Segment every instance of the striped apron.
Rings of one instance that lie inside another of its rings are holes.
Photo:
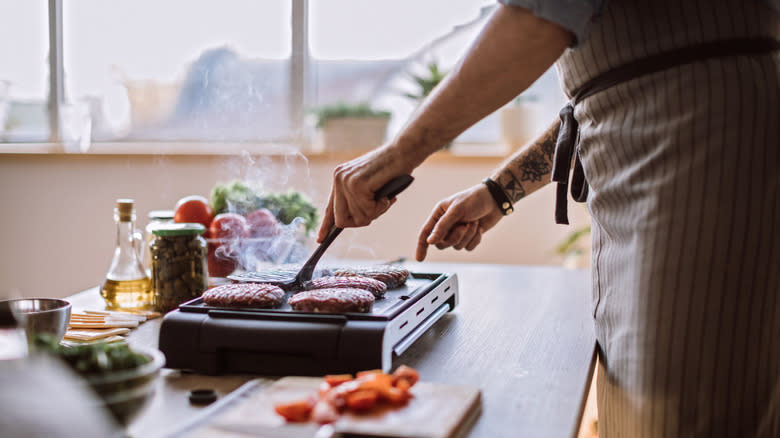
[[[574,114],[579,124],[579,154],[590,189],[587,200],[592,219],[592,260],[593,310],[600,349],[598,391],[600,437],[780,437],[780,199],[780,58],[776,54],[720,57],[679,66],[618,84],[577,103]],[[588,38],[579,47],[567,50],[557,64],[563,88],[568,94],[606,70],[659,53],[704,42],[749,37],[780,37],[779,15],[761,0],[609,0]]]

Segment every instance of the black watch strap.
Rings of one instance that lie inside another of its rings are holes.
[[[514,211],[511,201],[504,191],[497,182],[488,177],[483,180],[483,182],[487,187],[491,195],[497,204],[503,215],[508,215]]]

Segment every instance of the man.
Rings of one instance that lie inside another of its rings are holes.
[[[388,209],[393,202],[374,201],[371,194],[394,176],[411,173],[424,159],[467,128],[520,93],[556,61],[561,82],[572,103],[539,139],[515,154],[486,180],[439,202],[422,228],[416,258],[423,261],[429,246],[471,250],[479,244],[482,235],[513,209],[511,205],[547,183],[552,175],[559,187],[557,221],[566,223],[565,198],[573,153],[572,193],[587,201],[592,220],[592,301],[599,351],[599,433],[606,437],[651,437],[780,436],[780,231],[780,68],[778,61],[779,19],[769,2],[758,0],[706,0],[648,2],[637,0],[591,2],[503,0],[466,56],[391,142],[337,168],[319,237],[320,241],[334,223],[340,227],[365,226]]]

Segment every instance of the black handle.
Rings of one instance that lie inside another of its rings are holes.
[[[305,282],[311,280],[316,265],[321,257],[330,245],[343,230],[343,229],[334,225],[327,235],[306,262],[296,276],[295,283],[301,285]],[[380,188],[375,194],[375,201],[384,198],[391,199],[408,187],[414,179],[411,175],[402,175],[394,178]]]
[[[392,179],[378,190],[375,194],[374,199],[377,200],[384,198],[392,199],[408,187],[413,182],[414,178],[410,175],[401,175]]]

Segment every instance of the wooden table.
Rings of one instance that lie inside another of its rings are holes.
[[[446,315],[408,349],[393,366],[403,363],[418,369],[424,380],[445,383],[466,383],[482,389],[482,413],[468,436],[473,437],[557,437],[576,436],[595,364],[595,339],[589,301],[588,278],[586,271],[549,267],[529,267],[496,265],[424,263],[420,265],[408,264],[409,270],[421,272],[456,272],[459,278],[460,303],[454,312]],[[131,436],[145,438],[170,435],[208,411],[189,405],[187,391],[197,388],[214,388],[222,397],[256,376],[203,376],[165,369],[155,399],[129,429]],[[144,324],[130,334],[129,341],[132,345],[156,346],[160,322],[159,318]],[[100,307],[101,302],[98,290],[94,288],[70,297],[75,309]]]

